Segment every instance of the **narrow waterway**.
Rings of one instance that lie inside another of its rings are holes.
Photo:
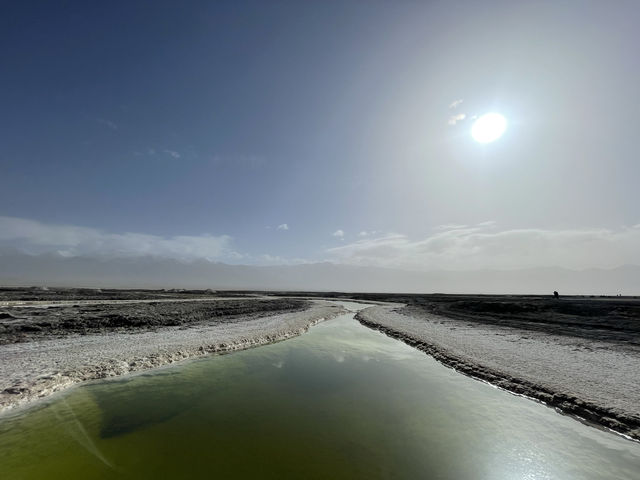
[[[0,419],[0,479],[182,478],[339,479],[405,478],[410,479],[640,479],[640,444],[588,426],[527,399],[517,397],[449,370],[419,351],[360,325],[350,313],[312,328],[309,333],[284,342],[222,356],[213,356],[141,374],[82,386],[21,414]]]

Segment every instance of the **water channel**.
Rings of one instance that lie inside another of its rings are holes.
[[[305,335],[279,343],[226,355],[203,358],[131,376],[83,385],[22,413],[0,419],[0,477],[4,479],[136,479],[157,478],[364,479],[387,478],[428,479],[640,479],[640,444],[583,424],[528,399],[517,397],[443,367],[425,354],[363,326],[347,314],[315,326]]]

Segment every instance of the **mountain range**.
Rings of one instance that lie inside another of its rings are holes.
[[[572,270],[556,267],[550,267],[518,270],[416,271],[348,265],[323,262],[292,265],[270,266],[232,265],[204,260],[186,261],[155,257],[110,258],[90,257],[67,257],[56,254],[28,255],[15,250],[2,250],[0,254],[0,285],[72,286],[138,288],[208,288],[217,289],[373,292],[522,294],[547,294],[556,290],[563,294],[610,295],[640,295],[640,265],[626,265],[611,269]]]

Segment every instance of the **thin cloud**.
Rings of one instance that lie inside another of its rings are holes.
[[[471,227],[458,226],[454,228],[437,230],[431,235],[423,239],[413,240],[403,234],[390,234],[375,238],[366,238],[341,246],[328,249],[327,252],[334,261],[350,264],[419,270],[457,270],[530,268],[556,266],[574,269],[597,268],[612,268],[627,264],[640,265],[640,227],[626,227],[618,230],[602,229],[563,230],[519,229],[497,231],[492,223],[484,223]]]
[[[450,126],[454,126],[459,122],[463,121],[466,117],[466,114],[462,113],[454,115],[453,115],[449,117],[448,123]]]
[[[488,221],[481,222],[476,224],[477,227],[492,227],[496,225],[496,222],[492,220]]]
[[[333,232],[332,236],[339,238],[343,238],[345,234],[345,233],[343,230],[339,229],[334,232]]]
[[[442,224],[444,225],[439,225],[435,227],[433,227],[433,230],[438,231],[453,230],[464,229],[469,227],[467,225],[459,224]]]
[[[112,121],[109,120],[104,118],[98,118],[100,117],[96,118],[96,121],[101,124],[104,125],[113,130],[117,130],[118,129],[118,125]]]
[[[179,152],[174,150],[166,149],[157,150],[157,149],[152,147],[148,147],[144,152],[140,151],[134,151],[134,155],[139,156],[147,155],[150,156],[155,156],[163,153],[175,159],[180,159],[183,155]]]
[[[454,100],[449,106],[449,109],[454,109],[461,105],[463,103],[463,99],[456,99],[458,100]]]
[[[297,265],[314,263],[306,259],[298,258],[288,258],[276,255],[263,254],[253,257],[249,257],[252,265]]]
[[[281,224],[276,227],[278,231],[279,230],[286,231],[290,229],[287,223],[282,223],[284,224]]]
[[[216,236],[208,234],[194,236],[188,235],[181,235],[165,237],[140,233],[109,233],[97,229],[79,226],[48,224],[32,220],[10,217],[0,217],[0,245],[11,246],[29,254],[54,253],[68,257],[85,256],[112,257],[129,257],[154,256],[184,260],[205,259],[211,260],[238,259],[238,254],[231,249],[232,238],[227,235]]]

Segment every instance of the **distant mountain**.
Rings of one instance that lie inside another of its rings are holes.
[[[206,261],[184,262],[170,259],[150,257],[124,258],[67,257],[52,254],[30,255],[7,249],[0,251],[0,285],[34,285],[111,287],[253,289],[272,290],[359,291],[422,293],[503,293],[508,294],[549,293],[556,289],[562,294],[611,294],[640,295],[640,266],[629,265],[611,269],[592,269],[577,271],[554,267],[522,270],[434,271],[422,272],[326,263],[305,264],[290,266],[259,266],[231,265]]]

